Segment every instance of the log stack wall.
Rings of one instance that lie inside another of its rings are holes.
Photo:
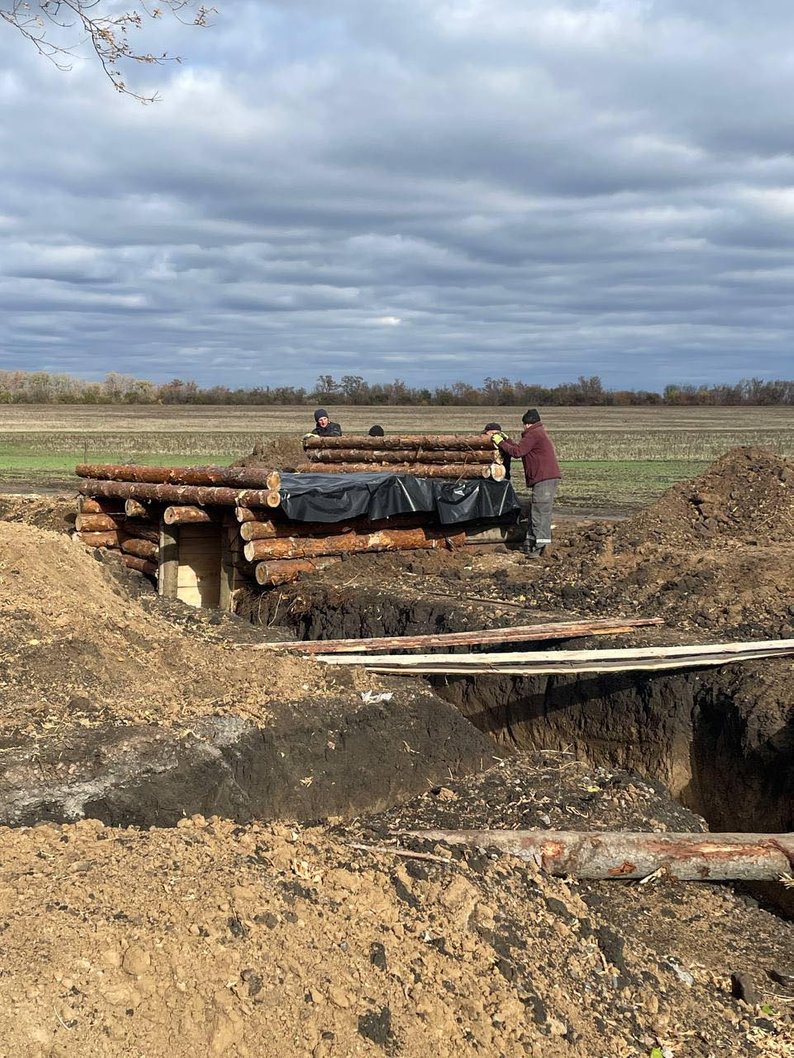
[[[306,435],[303,445],[307,460],[296,467],[299,473],[356,473],[377,471],[417,476],[461,480],[483,477],[501,481],[506,477],[501,454],[486,434],[466,435],[443,435],[403,435],[391,437],[352,436],[326,437]]]

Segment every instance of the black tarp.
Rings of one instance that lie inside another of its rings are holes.
[[[502,518],[520,511],[518,499],[510,482],[479,478],[456,481],[377,472],[342,474],[304,473],[281,473],[281,510],[289,520],[332,523],[360,517],[376,520],[417,512],[430,513],[441,525],[455,525],[466,522]]]

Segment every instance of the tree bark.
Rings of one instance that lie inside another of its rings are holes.
[[[253,540],[244,546],[244,556],[249,561],[284,559],[312,558],[317,556],[351,554],[356,553],[440,548],[462,546],[465,542],[465,534],[461,532],[456,534],[421,529],[407,530],[382,530],[372,533],[352,533],[320,538],[300,538],[296,537]]]
[[[432,841],[485,848],[494,847],[519,858],[533,861],[548,873],[585,879],[643,879],[657,871],[668,877],[694,881],[777,880],[794,869],[794,834],[672,833],[525,831],[476,830],[464,831],[430,830],[408,832],[413,836]]]
[[[87,496],[78,496],[77,501],[77,509],[80,514],[99,514],[120,515],[123,511],[123,504],[114,499],[104,499]]]
[[[326,437],[312,436],[304,438],[303,444],[304,450],[339,448],[351,448],[373,450],[408,450],[421,448],[429,450],[454,451],[493,451],[493,442],[484,434],[465,435],[461,434],[440,435],[403,435],[384,437],[371,437],[367,435],[344,435],[340,437]]]
[[[163,517],[166,524],[171,525],[191,524],[200,523],[210,523],[216,520],[208,510],[199,507],[191,506],[170,506],[165,509]]]
[[[279,642],[256,644],[251,649],[277,651],[290,651],[309,654],[328,654],[345,653],[368,654],[378,651],[401,650],[423,648],[448,648],[456,646],[512,643],[549,640],[601,635],[625,634],[641,627],[658,626],[664,623],[660,618],[634,619],[621,619],[617,618],[544,623],[448,633],[328,640]]]
[[[476,451],[432,450],[424,450],[420,448],[390,450],[386,449],[346,448],[313,448],[306,450],[311,462],[350,463],[402,463],[453,464],[457,463],[478,464],[489,464],[494,462],[495,449],[489,445],[488,449]]]
[[[121,549],[124,553],[148,560],[156,560],[159,550],[158,545],[148,540],[129,537],[121,539]]]
[[[142,465],[80,464],[74,470],[79,477],[108,481],[194,486],[226,486],[230,487],[274,490],[280,488],[281,476],[278,471],[254,467],[238,468],[213,466],[180,467],[174,468],[146,466]]]
[[[128,518],[149,518],[150,514],[148,507],[135,499],[127,499],[124,504],[124,512]]]
[[[236,520],[240,523],[251,521],[263,521],[265,517],[269,517],[268,511],[254,511],[245,507],[235,507],[235,514]]]
[[[425,527],[428,519],[410,515],[379,521],[362,520],[348,523],[277,522],[273,521],[247,521],[240,525],[239,534],[244,541],[276,538],[336,536],[351,533],[370,533],[386,529],[415,529]]]
[[[137,571],[156,578],[158,573],[158,567],[157,563],[131,554],[122,554],[122,560],[126,566]]]
[[[118,527],[119,523],[116,518],[106,514],[81,514],[76,515],[75,526],[78,532],[92,532],[115,531]]]
[[[113,531],[105,531],[103,532],[78,532],[77,535],[80,541],[90,547],[119,548],[119,536],[117,532]]]
[[[333,463],[302,462],[295,467],[298,473],[332,473],[339,474],[362,473],[384,473],[410,475],[417,477],[434,477],[457,480],[464,479],[490,478],[490,465],[480,464],[416,464]]]
[[[255,569],[255,577],[258,584],[267,587],[273,587],[283,584],[292,582],[304,574],[314,573],[340,561],[340,557],[328,556],[312,560],[304,559],[264,561],[256,564]]]
[[[153,523],[145,523],[133,520],[123,523],[119,529],[119,534],[121,539],[129,538],[146,540],[154,543],[159,544],[159,528]]]
[[[134,498],[171,504],[183,504],[203,506],[229,506],[248,505],[256,507],[279,507],[280,495],[278,491],[245,489],[241,490],[224,487],[183,486],[170,484],[139,483],[122,481],[89,479],[80,484],[80,492],[85,495],[105,497]]]

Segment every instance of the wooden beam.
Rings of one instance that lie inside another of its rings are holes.
[[[177,598],[179,566],[178,541],[178,530],[173,530],[161,520],[158,559],[158,594],[166,598],[173,599]]]
[[[448,633],[369,638],[278,642],[241,645],[242,649],[289,651],[311,654],[362,653],[369,654],[380,650],[411,649],[487,644],[491,646],[504,643],[538,641],[600,635],[625,634],[638,628],[663,625],[663,620],[659,618],[639,619],[605,619],[558,622]]]
[[[249,562],[277,559],[310,558],[327,555],[406,550],[429,549],[462,546],[465,542],[465,534],[419,529],[380,530],[372,533],[352,533],[322,537],[293,537],[253,540],[245,544],[244,555]]]
[[[333,564],[342,561],[338,556],[326,556],[313,559],[280,560],[257,563],[255,567],[255,579],[260,586],[271,587],[296,581],[301,575],[315,573]]]
[[[447,655],[429,654],[416,656],[386,655],[380,657],[333,655],[319,655],[319,659],[330,664],[356,664],[379,673],[403,674],[536,675],[561,675],[597,672],[654,671],[718,666],[743,661],[794,655],[794,639],[751,642],[668,647],[651,647],[598,650],[518,652]]]
[[[157,562],[129,554],[122,554],[122,560],[126,566],[137,571],[156,578],[158,573],[158,567]]]
[[[169,504],[184,504],[202,506],[233,506],[278,507],[281,501],[279,491],[218,487],[144,483],[109,480],[87,479],[79,487],[80,494],[103,497],[134,498],[141,500],[157,501]]]
[[[333,437],[307,436],[303,443],[304,450],[328,448],[354,448],[372,450],[426,449],[431,450],[468,451],[491,451],[494,447],[489,437],[485,434],[407,435],[399,435],[383,437],[371,437],[367,435],[348,435]]]
[[[203,508],[187,505],[183,506],[170,506],[165,509],[163,516],[166,525],[196,524],[194,523],[210,523],[216,520],[210,512]]]
[[[98,480],[155,484],[206,486],[226,486],[240,488],[275,490],[280,489],[281,475],[275,470],[256,467],[243,468],[212,466],[163,467],[128,464],[123,465],[105,464],[79,464],[74,471],[80,477]]]
[[[550,874],[585,879],[623,880],[643,880],[659,872],[659,877],[698,881],[778,880],[794,871],[794,834],[690,833],[593,832],[474,830],[421,830],[401,833],[429,841],[483,848],[497,848],[520,859],[530,860]]]
[[[79,513],[75,520],[75,527],[78,532],[94,532],[115,531],[118,527],[118,519],[110,515],[102,513]]]
[[[363,473],[385,473],[449,479],[474,479],[491,477],[491,464],[467,464],[463,463],[447,464],[424,464],[418,463],[404,464],[350,463],[327,463],[303,462],[296,465],[297,473],[340,474]]]
[[[414,463],[443,464],[450,463],[489,464],[495,461],[494,456],[496,450],[490,445],[482,450],[424,450],[420,448],[405,449],[333,448],[314,447],[306,450],[311,462],[348,463]]]
[[[91,547],[119,548],[119,536],[117,531],[85,531],[74,534],[84,544]]]
[[[130,537],[121,539],[121,549],[124,553],[148,560],[153,561],[157,559],[158,551],[158,544],[145,539]]]
[[[130,498],[125,501],[124,506],[124,512],[128,518],[141,518],[148,519],[151,515],[148,507],[136,499]]]

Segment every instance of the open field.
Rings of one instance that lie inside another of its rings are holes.
[[[74,463],[115,461],[171,464],[229,462],[249,452],[258,439],[303,432],[312,426],[311,407],[77,406],[14,406],[4,407],[0,436],[0,482],[18,487],[68,484]],[[567,477],[559,504],[573,508],[632,508],[648,502],[671,484],[699,472],[705,464],[736,444],[767,447],[786,455],[794,454],[794,413],[788,408],[553,408],[541,410],[558,450]],[[473,432],[494,419],[517,436],[523,408],[329,407],[346,432],[365,432],[373,422],[380,422],[387,432]]]

